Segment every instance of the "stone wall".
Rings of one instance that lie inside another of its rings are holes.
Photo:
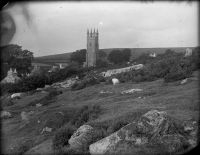
[[[100,75],[105,76],[103,77],[108,77],[112,75],[117,74],[124,72],[127,72],[131,70],[137,70],[143,68],[143,64],[137,64],[139,65],[135,65],[128,67],[122,68],[109,70],[105,72],[100,73]]]

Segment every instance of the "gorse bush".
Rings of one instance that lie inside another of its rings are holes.
[[[54,89],[50,88],[52,89],[49,89],[49,91],[47,95],[40,99],[34,100],[34,101],[29,103],[29,106],[34,106],[38,103],[42,104],[43,106],[46,105],[50,104],[51,103],[56,101],[56,96],[62,94],[62,91],[60,90]]]
[[[187,78],[191,76],[192,74],[192,68],[191,64],[183,64],[183,65],[182,67],[181,63],[177,63],[179,64],[173,65],[174,66],[170,68],[168,73],[166,74],[164,78],[165,82],[170,82],[179,80]]]
[[[75,114],[71,120],[71,124],[76,125],[74,126],[78,127],[89,121],[97,118],[101,111],[101,110],[100,106],[96,105],[92,106],[84,106],[82,107],[78,110],[77,110]]]
[[[92,74],[87,73],[89,74],[85,76],[81,81],[77,81],[73,86],[72,84],[71,90],[79,90],[84,88],[90,86],[97,84],[101,83],[99,82],[104,82],[105,80],[105,78],[104,77]]]
[[[68,145],[68,141],[73,134],[74,132],[77,128],[71,124],[66,124],[66,125],[57,130],[53,138],[53,148],[56,150],[60,149],[65,146]]]

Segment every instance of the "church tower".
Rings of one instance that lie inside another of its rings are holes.
[[[90,33],[88,29],[87,32],[87,45],[86,60],[86,66],[88,67],[92,67],[96,66],[97,52],[99,50],[98,35],[98,29],[95,33],[95,29],[94,29],[93,33],[91,29]]]

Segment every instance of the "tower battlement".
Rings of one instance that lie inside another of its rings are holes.
[[[95,32],[95,28],[92,32],[92,28],[89,32],[89,30],[87,30],[87,37],[93,38],[98,37],[98,28]]]

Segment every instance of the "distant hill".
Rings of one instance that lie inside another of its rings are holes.
[[[144,53],[151,53],[155,52],[156,54],[160,54],[165,52],[168,49],[174,50],[174,51],[179,53],[180,52],[185,52],[185,49],[188,48],[194,49],[196,47],[171,47],[173,48],[168,47],[166,48],[128,48],[129,49],[131,50],[131,59],[136,58],[140,55]],[[60,54],[51,55],[39,57],[35,57],[33,61],[33,62],[38,63],[54,64],[55,63],[66,63],[70,61],[70,56],[72,53],[71,51],[70,53],[66,53]],[[99,49],[105,51],[107,54],[108,55],[111,51],[115,49],[116,50],[122,50],[127,48],[109,48],[110,49]]]
[[[72,52],[68,53],[65,53],[61,54],[51,55],[39,57],[35,57],[33,61],[35,63],[44,63],[48,64],[61,63],[65,63],[69,62],[70,56]]]

